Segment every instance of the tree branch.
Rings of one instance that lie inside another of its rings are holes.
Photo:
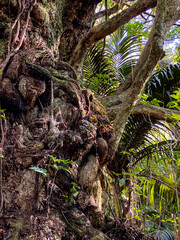
[[[180,20],[180,10],[177,10],[175,14],[176,14],[175,20],[177,21]]]
[[[124,91],[129,91],[123,102],[120,106],[119,111],[114,121],[113,127],[116,134],[115,140],[114,138],[111,144],[112,148],[116,151],[127,121],[128,117],[136,103],[138,101],[139,95],[143,89],[149,77],[152,73],[158,61],[164,56],[163,45],[165,38],[170,26],[174,24],[177,16],[173,16],[177,9],[180,3],[180,0],[158,0],[155,19],[150,34],[148,41],[135,67],[124,83],[122,84],[117,93],[121,93]]]
[[[128,8],[124,10],[120,13],[113,17],[109,20],[108,21],[101,24],[90,29],[88,33],[83,37],[76,47],[73,53],[69,63],[76,69],[78,69],[86,52],[88,48],[98,41],[109,35],[129,21],[143,12],[147,10],[156,6],[157,2],[157,0],[138,0],[135,4]]]
[[[178,120],[174,117],[173,118],[173,113],[178,114],[180,115],[180,111],[175,110],[161,107],[153,105],[143,104],[144,103],[139,103],[132,109],[131,114],[143,114],[147,115],[151,117],[155,117],[156,119],[163,120],[170,122],[173,122]],[[110,120],[113,121],[117,115],[119,110],[119,106],[115,106],[107,108],[107,113]]]
[[[119,10],[119,5],[117,4],[111,8],[107,10],[107,16],[109,16],[115,13]],[[96,20],[105,16],[106,14],[106,10],[102,10],[104,11],[101,11],[95,14],[94,20]]]
[[[140,103],[138,103],[133,109],[131,113],[133,114],[137,114],[139,113],[151,116],[157,118],[155,119],[164,120],[170,122],[177,121],[177,119],[172,115],[173,113],[178,114],[180,115],[180,111],[175,110],[161,107],[156,106],[152,105],[147,105]]]
[[[108,9],[107,14],[109,16],[115,13],[119,10],[119,3],[121,2],[123,8],[123,6],[127,6],[129,7],[131,6],[122,0],[117,0],[116,2],[118,3],[112,7],[113,8]],[[106,14],[106,10],[103,10],[95,14],[94,20],[96,20],[105,16]],[[132,2],[136,0],[127,0],[128,3],[128,1]]]

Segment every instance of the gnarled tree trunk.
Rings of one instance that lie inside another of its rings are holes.
[[[123,131],[127,119],[138,99],[138,96],[157,62],[164,55],[162,50],[164,35],[172,24],[179,19],[178,6],[180,0],[139,0],[131,6],[102,24],[92,27],[95,16],[95,9],[100,0],[1,0],[0,6],[0,107],[2,114],[0,121],[0,239],[109,239],[101,230],[109,220],[104,214],[102,200],[104,181],[101,169],[113,158]],[[107,106],[111,114],[116,132],[115,136],[109,120],[103,107],[90,90],[79,87],[76,71],[81,65],[84,54],[92,44],[110,34],[130,20],[148,9],[157,6],[157,13],[151,32],[149,40],[134,71],[121,86],[114,96],[107,97]],[[150,109],[156,116],[159,109]],[[141,112],[142,108],[135,107],[136,113]],[[111,12],[105,10],[105,15]],[[164,118],[167,116],[163,109]],[[34,170],[29,168],[35,165]]]
[[[93,95],[90,90],[80,88],[75,71],[67,62],[71,53],[82,36],[89,30],[98,1],[23,1],[1,1],[0,5],[1,9],[0,17],[1,25],[1,50],[0,54],[1,64],[0,94],[1,109],[5,109],[5,120],[1,119],[0,133],[1,137],[1,161],[0,209],[1,215],[0,221],[1,239],[77,239],[84,236],[84,239],[97,239],[109,239],[100,230],[105,223],[104,214],[97,199],[100,195],[97,191],[101,193],[100,174],[100,168],[108,159],[108,142],[113,133],[103,107]],[[58,164],[66,169],[56,170],[48,165]],[[77,164],[63,165],[62,161],[69,159]],[[46,178],[37,170],[44,169],[49,173]],[[50,156],[63,160],[60,162],[54,162]],[[36,165],[36,171],[29,168]],[[73,194],[77,194],[79,191],[78,197],[73,198]],[[93,188],[96,192],[93,196]]]

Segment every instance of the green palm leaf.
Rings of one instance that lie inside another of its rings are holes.
[[[174,240],[174,236],[172,232],[169,230],[160,229],[160,230],[155,231],[151,234],[155,237],[156,237],[157,240]]]
[[[139,47],[140,43],[139,42],[138,37],[129,37],[126,33],[122,33],[121,29],[119,29],[106,40],[106,44],[104,47],[104,43],[105,42],[101,41],[96,44],[89,50],[84,59],[83,65],[84,83],[85,87],[89,88],[95,93],[99,95],[105,95],[109,94],[116,89],[116,87],[124,81],[126,77],[131,71],[133,67],[137,61],[139,54]],[[103,75],[109,75],[105,79],[103,82]]]
[[[172,100],[172,99],[170,96],[170,94],[180,86],[180,63],[176,63],[178,64],[172,64],[165,68],[161,70],[156,72],[152,75],[150,79],[146,85],[145,89],[145,93],[149,93],[151,95],[148,100],[155,98],[163,102],[164,104],[164,106],[166,106],[168,102]]]

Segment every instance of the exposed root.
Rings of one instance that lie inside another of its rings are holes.
[[[23,0],[22,5],[20,0],[19,2],[19,8],[21,8],[17,17],[14,22],[14,23],[11,28],[10,31],[8,43],[8,53],[6,57],[2,62],[0,65],[0,68],[2,72],[3,73],[10,60],[20,49],[21,48],[26,35],[27,30],[30,20],[30,16],[31,12],[36,4],[37,4],[37,0],[33,0],[32,2],[29,2],[30,5],[28,10],[26,19],[25,26],[21,26],[21,19],[23,15],[23,12],[24,14],[26,9],[25,4],[25,0]],[[19,42],[15,48],[15,45],[16,43],[19,38]],[[1,73],[0,80],[2,80],[3,76]],[[14,33],[14,29],[16,28],[16,32]],[[21,33],[20,29],[23,29],[22,33]],[[14,35],[15,35],[14,40],[13,37]],[[12,40],[13,38],[13,41]]]

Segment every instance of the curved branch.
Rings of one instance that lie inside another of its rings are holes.
[[[175,110],[161,107],[153,105],[143,104],[144,103],[139,103],[132,109],[131,114],[143,114],[147,115],[151,117],[154,117],[159,120],[164,120],[170,122],[172,122],[177,121],[176,117],[173,116],[173,112],[175,114],[179,114],[180,116],[180,111]],[[114,120],[118,113],[119,109],[119,105],[118,105],[111,107],[107,108],[107,112],[108,116],[111,121]]]
[[[138,103],[133,109],[131,113],[134,114],[139,114],[139,113],[151,116],[157,118],[155,119],[164,120],[170,122],[177,121],[177,120],[173,115],[173,113],[176,114],[180,115],[180,111],[175,110],[161,107],[156,106],[152,105],[147,105],[140,103]]]
[[[113,17],[109,20],[108,21],[101,24],[90,29],[88,33],[83,37],[76,47],[70,60],[70,64],[76,69],[79,67],[86,52],[88,48],[98,41],[109,35],[129,21],[133,18],[137,16],[147,10],[156,6],[157,2],[157,0],[138,0],[135,4],[128,8],[124,10],[120,13]]]

